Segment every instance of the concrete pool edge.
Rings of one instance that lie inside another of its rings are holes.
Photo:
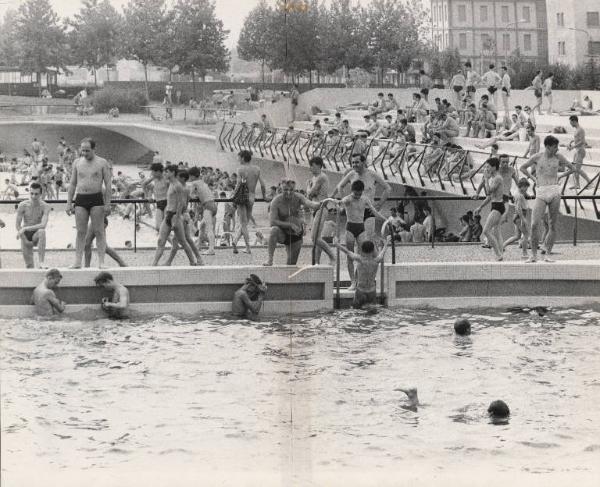
[[[395,307],[467,308],[521,306],[565,306],[600,304],[600,260],[529,264],[507,262],[433,263],[394,264],[386,267],[384,282],[388,306]],[[110,269],[115,278],[130,289],[132,312],[146,314],[171,313],[186,315],[230,312],[233,293],[250,273],[258,274],[269,286],[269,292],[262,311],[263,315],[290,315],[333,310],[335,296],[333,267],[327,266],[307,266],[295,275],[299,268],[294,266],[208,266],[204,267],[147,267]],[[34,309],[29,303],[32,289],[43,280],[43,270],[24,269],[20,270],[0,270],[0,318],[33,316]],[[97,315],[102,292],[94,286],[93,278],[99,271],[95,269],[65,270],[57,295],[68,303],[67,313],[90,312]],[[348,306],[353,294],[345,289],[341,293],[344,306]]]

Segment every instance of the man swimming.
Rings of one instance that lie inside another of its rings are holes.
[[[66,303],[57,298],[54,291],[58,286],[62,278],[60,271],[54,268],[47,271],[44,281],[41,283],[34,289],[32,297],[32,303],[35,307],[36,314],[42,316],[52,316],[60,314],[64,312]]]
[[[39,183],[34,182],[30,186],[30,199],[23,201],[18,205],[16,219],[17,238],[20,239],[23,257],[27,268],[34,268],[33,248],[37,245],[39,258],[39,268],[45,269],[46,232],[45,232],[51,208],[45,201],[41,200],[42,187]]]
[[[531,246],[532,254],[527,262],[536,262],[540,233],[547,208],[549,216],[549,226],[545,241],[546,255],[544,261],[552,262],[549,256],[555,241],[556,227],[560,206],[561,196],[561,188],[558,182],[559,178],[558,174],[559,170],[568,169],[561,177],[569,176],[575,169],[558,151],[559,140],[550,134],[544,140],[544,151],[535,155],[519,168],[521,172],[536,183],[536,198],[533,204],[531,231]],[[535,166],[535,177],[528,169]]]
[[[67,206],[66,211],[68,215],[75,214],[77,234],[76,243],[75,261],[71,268],[81,268],[85,242],[89,222],[96,237],[99,267],[104,269],[104,260],[106,244],[104,217],[110,215],[110,204],[112,191],[111,180],[111,171],[107,161],[95,154],[96,142],[90,138],[86,138],[81,141],[80,151],[82,156],[73,163],[72,174],[67,199]]]
[[[107,272],[100,272],[94,279],[96,286],[108,291],[112,292],[111,298],[102,298],[101,307],[107,313],[109,317],[121,319],[125,317],[130,301],[129,292],[125,286],[115,281],[112,275]]]
[[[232,304],[232,311],[235,316],[247,318],[252,320],[257,318],[265,298],[267,290],[267,287],[255,273],[246,278],[244,285],[235,292]]]

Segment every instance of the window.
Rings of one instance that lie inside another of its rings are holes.
[[[565,26],[564,25],[564,13],[557,13],[557,25],[561,27]]]
[[[501,18],[502,22],[506,22],[505,23],[509,21],[509,7],[507,6],[501,6]]]
[[[566,46],[564,41],[560,41],[562,42],[558,42],[558,54],[559,56],[563,56],[566,55]]]
[[[458,18],[459,22],[466,22],[466,6],[464,5],[459,5],[458,8]]]
[[[524,6],[522,10],[522,19],[527,23],[531,21],[531,12],[530,7]]]
[[[459,49],[466,49],[467,47],[467,34],[465,33],[460,33],[459,36]]]
[[[588,54],[591,56],[600,56],[600,42],[598,41],[589,41],[588,46]]]
[[[528,52],[532,50],[532,39],[531,34],[525,34],[523,39],[524,41],[524,51]]]
[[[491,47],[491,39],[489,35],[490,34],[481,34],[481,46],[482,50],[487,51],[489,51]]]
[[[596,27],[600,26],[600,17],[599,12],[587,12],[587,26],[590,27]]]
[[[487,22],[488,20],[488,7],[486,6],[480,6],[480,20],[483,22]]]
[[[502,42],[502,47],[504,52],[509,52],[510,50],[510,34],[506,34],[508,33],[504,34],[503,34],[502,38],[503,44]]]

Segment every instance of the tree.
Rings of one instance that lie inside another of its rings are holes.
[[[19,64],[19,60],[16,29],[16,22],[17,12],[14,10],[8,10],[5,15],[4,20],[0,28],[0,65],[7,66],[15,66]]]
[[[246,18],[238,40],[237,51],[240,58],[247,61],[261,62],[262,83],[265,84],[265,65],[270,58],[272,44],[270,38],[269,26],[271,25],[271,18],[273,14],[273,9],[266,4],[265,0],[261,0],[261,2],[250,12]]]
[[[149,98],[147,67],[149,63],[157,63],[161,57],[161,43],[165,37],[169,20],[166,10],[165,0],[130,0],[124,10],[124,16],[123,45],[125,53],[140,62],[144,68],[146,97]]]
[[[329,48],[331,63],[331,71],[343,67],[351,68],[360,67],[369,67],[367,46],[369,38],[369,33],[365,23],[360,20],[365,17],[364,11],[357,5],[353,5],[351,0],[332,0],[329,11],[330,23],[329,30],[331,41]]]
[[[38,85],[40,96],[42,74],[47,73],[50,66],[58,70],[64,67],[67,56],[65,26],[59,23],[59,18],[52,8],[48,0],[28,0],[19,7],[17,16],[15,20],[17,43],[21,70],[37,74]]]
[[[69,22],[73,29],[70,33],[72,54],[74,62],[89,69],[93,70],[95,85],[97,85],[97,70],[103,66],[106,66],[108,78],[108,66],[119,53],[121,44],[121,33],[123,20],[120,14],[113,7],[108,0],[103,0],[101,4],[96,0],[84,0],[83,5],[79,13],[75,15],[74,20]]]
[[[179,0],[174,8],[175,22],[176,26],[175,33],[175,51],[178,53],[176,57],[180,58],[180,70],[185,73],[191,73],[194,84],[194,97],[195,95],[195,77],[197,73],[203,80],[210,70],[221,72],[227,71],[229,67],[229,52],[225,45],[225,39],[229,31],[225,30],[222,21],[215,16],[215,4],[210,0]]]

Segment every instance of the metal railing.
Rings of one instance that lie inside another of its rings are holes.
[[[358,147],[356,137],[334,136],[301,130],[276,128],[268,129],[235,122],[224,122],[218,137],[219,148],[233,153],[243,149],[250,150],[261,157],[275,160],[288,164],[307,165],[312,156],[322,156],[327,170],[346,173],[351,167],[350,158],[352,154],[358,152],[365,155],[368,166],[382,175],[385,180],[402,184],[468,195],[476,191],[488,152],[429,145],[415,142],[399,142],[395,140],[370,138],[364,148]],[[581,196],[595,196],[599,194],[600,184],[600,166],[585,164],[581,168],[591,173],[590,180],[575,194]],[[510,164],[517,170],[528,159],[512,155]],[[600,209],[596,200],[591,198],[596,218],[600,220]],[[566,214],[572,214],[572,209],[565,198],[563,202]],[[565,194],[570,176],[564,179],[561,194]],[[530,182],[535,195],[535,181]],[[582,203],[578,201],[579,208],[583,209]]]
[[[77,106],[72,103],[70,104],[0,104],[0,114],[9,115],[27,115],[31,116],[38,115],[56,115],[77,114]]]
[[[214,107],[195,108],[179,105],[170,105],[162,104],[160,105],[150,105],[142,106],[147,116],[155,119],[159,118],[162,120],[180,120],[187,121],[188,119],[205,123],[216,123],[219,121],[234,118],[240,111],[235,109],[231,109]]]

